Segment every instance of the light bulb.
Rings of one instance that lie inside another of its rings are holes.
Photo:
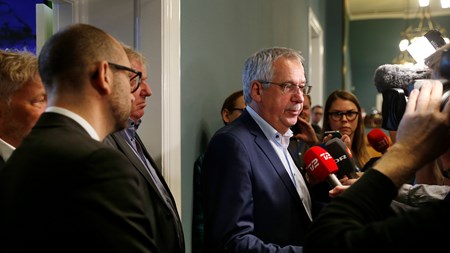
[[[409,41],[406,39],[404,39],[400,41],[399,46],[400,51],[402,51],[402,52],[406,50],[409,44]]]
[[[450,6],[450,0],[442,0],[440,1],[441,3],[441,7],[444,8],[449,8]]]

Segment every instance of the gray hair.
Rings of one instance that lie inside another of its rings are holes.
[[[26,51],[8,51],[0,50],[0,99],[5,100],[9,105],[12,95],[23,86],[23,84],[31,80],[34,80],[38,75],[38,64],[37,57],[33,53]]]
[[[251,87],[253,81],[258,80],[271,81],[273,77],[273,63],[281,57],[298,60],[302,65],[304,59],[299,51],[293,49],[282,47],[274,47],[262,49],[251,56],[245,61],[243,71],[242,77],[244,97],[246,104],[250,104],[252,100],[250,93]],[[267,88],[271,84],[263,84],[263,88]]]

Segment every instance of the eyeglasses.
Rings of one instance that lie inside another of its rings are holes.
[[[109,65],[119,70],[125,70],[134,73],[134,75],[130,76],[131,93],[133,93],[138,89],[142,79],[142,72],[141,72],[125,66],[109,62],[108,63]]]
[[[241,113],[245,110],[242,108],[233,108],[229,109],[230,112],[235,111],[240,111]]]
[[[280,83],[265,81],[259,81],[260,83],[265,84],[273,84],[278,86],[282,88],[283,93],[288,94],[298,94],[300,90],[303,95],[308,95],[310,92],[312,87],[311,85],[301,86],[290,83]]]
[[[355,120],[357,115],[359,115],[359,112],[357,111],[348,110],[350,111],[342,112],[344,111],[339,111],[329,112],[329,114],[333,120],[337,121],[341,120],[344,115],[346,116],[347,120],[351,121]]]

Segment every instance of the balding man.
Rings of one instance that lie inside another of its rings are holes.
[[[128,58],[119,42],[107,33],[95,27],[84,24],[76,24],[59,31],[46,42],[39,56],[39,71],[48,94],[48,106],[30,133],[13,153],[0,174],[0,252],[158,252],[149,234],[150,226],[141,204],[144,197],[139,188],[137,171],[128,169],[128,161],[122,153],[107,146],[101,141],[108,135],[126,127],[134,97],[132,94],[138,87],[142,73],[131,68]]]

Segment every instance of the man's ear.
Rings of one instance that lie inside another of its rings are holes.
[[[99,92],[99,94],[105,95],[111,93],[112,89],[112,80],[113,82],[112,74],[113,74],[107,62],[103,61],[98,63],[95,66],[96,69],[91,79],[93,88]]]
[[[229,123],[230,123],[230,112],[226,107],[222,112],[222,118],[224,122]]]
[[[259,102],[261,101],[261,96],[263,88],[261,83],[257,81],[253,81],[251,85],[250,94],[252,98],[252,101]]]

